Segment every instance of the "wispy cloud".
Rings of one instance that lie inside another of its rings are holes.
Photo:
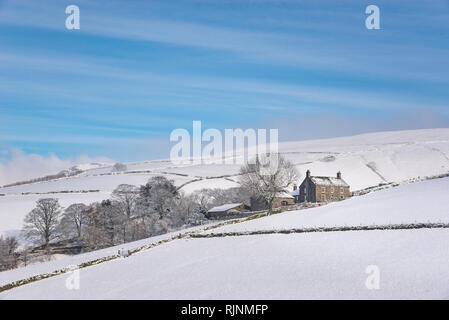
[[[117,39],[163,43],[184,47],[195,47],[212,50],[225,51],[238,56],[249,63],[286,65],[304,69],[326,70],[347,74],[393,78],[447,83],[449,80],[437,65],[445,64],[449,51],[448,46],[430,46],[426,43],[406,41],[403,37],[409,37],[415,33],[404,32],[407,26],[399,32],[395,27],[396,22],[419,16],[415,13],[407,15],[403,13],[390,21],[392,25],[389,30],[379,31],[383,36],[369,34],[363,27],[363,9],[346,15],[349,19],[349,23],[325,19],[334,11],[321,10],[316,12],[315,22],[307,23],[310,29],[321,31],[326,30],[331,32],[324,33],[304,32],[295,34],[274,30],[264,32],[232,27],[157,18],[150,13],[145,16],[131,17],[125,12],[111,12],[88,2],[81,1],[80,6],[83,10],[83,26],[78,33]],[[61,22],[64,17],[61,13],[60,6],[50,6],[51,9],[37,16],[35,11],[45,6],[45,2],[37,4],[13,6],[6,8],[0,23],[12,25],[18,25],[49,29],[58,32],[67,32]],[[438,25],[444,32],[448,32],[447,24]],[[432,23],[435,19],[425,19],[420,23]],[[410,62],[414,64],[414,70],[409,70]],[[448,14],[439,14],[444,19]],[[388,54],[388,59],[383,58],[384,54]],[[376,67],[369,67],[375,62]]]
[[[62,159],[52,154],[45,156],[37,154],[25,154],[22,150],[15,148],[10,149],[3,149],[1,154],[3,159],[0,158],[0,185],[4,185],[10,183],[40,177],[46,175],[59,173],[59,171],[68,169],[74,165],[86,163],[113,163],[113,160],[103,157],[95,158],[91,158],[85,155],[81,155],[75,159]]]
[[[226,91],[230,94],[237,92],[258,93],[270,95],[295,97],[304,103],[320,103],[332,105],[336,104],[343,108],[370,108],[375,109],[432,107],[438,109],[444,109],[448,107],[447,103],[444,99],[431,101],[427,99],[420,102],[417,93],[412,92],[403,95],[384,89],[378,92],[356,88],[342,88],[329,86],[296,85],[239,78],[209,77],[193,75],[169,74],[156,73],[146,70],[134,70],[116,66],[113,60],[101,60],[78,56],[71,60],[60,56],[50,57],[9,54],[0,54],[0,69],[8,67],[30,69],[43,69],[47,72],[62,72],[68,74],[78,74],[118,80],[118,83],[109,82],[90,81],[79,83],[77,89],[92,92],[90,96],[81,96],[76,92],[65,90],[52,81],[48,84],[38,83],[33,79],[16,81],[4,78],[0,85],[0,90],[21,92],[23,85],[37,94],[44,94],[77,100],[83,102],[96,102],[122,105],[124,101],[119,101],[115,98],[94,94],[104,92],[106,88],[112,89],[116,86],[130,95],[145,96],[149,99],[153,96],[153,92],[141,89],[138,85],[144,81],[148,86],[155,84],[162,85],[173,93],[180,93],[187,88],[195,88]],[[153,116],[153,120],[162,120]],[[275,109],[271,105],[270,109]]]
[[[40,150],[58,150],[64,154],[102,152],[115,158],[118,149],[133,158],[137,154],[149,156],[149,151],[164,156],[170,130],[190,126],[192,120],[202,120],[206,125],[218,128],[240,126],[255,127],[266,119],[291,119],[292,124],[312,113],[328,119],[316,123],[324,131],[336,114],[345,119],[356,119],[360,125],[349,122],[345,125],[350,133],[363,132],[368,128],[383,130],[395,125],[401,128],[409,127],[398,121],[385,126],[391,118],[402,112],[418,118],[409,122],[411,127],[421,127],[422,114],[413,110],[424,110],[443,118],[449,113],[448,72],[449,43],[445,40],[449,34],[447,2],[434,0],[424,7],[420,1],[408,1],[406,6],[389,1],[379,0],[382,12],[382,30],[371,32],[364,28],[364,5],[350,1],[281,1],[162,1],[110,1],[106,2],[76,1],[81,10],[81,30],[71,31],[65,29],[65,3],[58,1],[18,1],[5,2],[0,10],[0,55],[0,138],[29,152],[31,144]],[[282,120],[271,124],[284,128]]]

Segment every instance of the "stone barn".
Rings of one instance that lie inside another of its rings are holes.
[[[214,207],[209,210],[207,214],[208,218],[216,219],[235,214],[248,210],[248,208],[245,204],[241,203],[232,203],[230,204],[225,204],[220,206]]]
[[[287,206],[295,204],[295,199],[293,196],[286,192],[279,192],[273,200],[272,207],[273,209]],[[251,211],[267,210],[269,206],[267,201],[261,197],[251,197],[250,201],[251,203]]]
[[[295,203],[295,199],[293,196],[286,192],[281,192],[274,198],[272,207],[275,208],[277,208],[285,206],[292,205]]]

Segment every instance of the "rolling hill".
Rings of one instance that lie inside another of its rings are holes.
[[[294,163],[304,178],[306,169],[317,175],[335,175],[337,171],[341,171],[345,180],[351,185],[351,190],[358,190],[388,182],[400,182],[419,177],[433,176],[449,172],[449,129],[428,129],[420,130],[383,132],[328,139],[279,143],[279,152]],[[136,185],[144,184],[153,175],[164,175],[171,179],[187,193],[203,188],[228,188],[238,186],[238,177],[239,165],[216,164],[212,165],[174,165],[168,160],[141,161],[126,164],[127,169],[122,172],[114,172],[112,165],[87,164],[78,166],[79,174],[43,182],[30,183],[0,188],[0,228],[0,234],[13,235],[19,234],[24,216],[33,208],[36,200],[42,197],[57,197],[64,207],[76,202],[89,203],[106,199],[117,185],[124,183]]]
[[[449,299],[449,293],[449,252],[446,247],[449,236],[449,198],[445,193],[449,186],[449,178],[442,178],[383,190],[319,208],[279,213],[274,215],[213,228],[209,230],[198,228],[191,234],[142,250],[138,250],[128,258],[119,258],[83,268],[79,270],[80,289],[70,290],[65,285],[71,274],[65,273],[17,287],[0,293],[0,299],[362,299]],[[297,228],[375,224],[379,225],[409,223],[436,223],[445,222],[444,226],[436,228],[389,230],[282,233],[277,231]],[[0,285],[44,272],[50,272],[74,263],[73,257],[0,273]],[[374,288],[366,285],[373,267],[378,270],[379,286]],[[113,254],[109,248],[102,252],[89,253],[76,258],[87,262],[87,255],[93,255],[90,259]],[[267,234],[241,234],[234,236],[219,236],[226,232],[268,231]],[[150,238],[126,245],[131,247],[139,245],[154,243],[157,239]],[[195,237],[199,235],[206,236],[214,232],[215,237]]]

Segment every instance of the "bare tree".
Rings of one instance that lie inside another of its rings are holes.
[[[134,211],[136,207],[137,199],[139,195],[139,190],[136,186],[127,184],[120,184],[112,193],[112,198],[114,202],[116,202],[123,214],[130,218]]]
[[[70,237],[74,237],[81,238],[82,234],[82,229],[87,223],[87,206],[81,203],[77,203],[71,205],[65,209],[63,216],[60,223],[60,229],[64,234],[65,236]]]
[[[89,249],[96,249],[106,247],[114,244],[113,241],[113,235],[111,238],[111,228],[109,224],[105,218],[104,210],[104,206],[97,202],[89,205],[86,210],[87,214],[87,221],[85,230],[82,235],[82,239]]]
[[[58,236],[57,229],[62,208],[59,204],[58,199],[52,198],[44,198],[38,200],[36,203],[36,207],[29,213],[27,215],[24,220],[25,223],[23,229],[25,236],[29,239],[41,243],[48,249],[48,244]]]
[[[127,166],[125,164],[119,163],[115,163],[117,164],[114,164],[111,170],[113,172],[122,172],[127,170]]]
[[[216,188],[214,189],[210,189],[209,194],[211,198],[212,204],[213,206],[217,206],[229,203],[244,203],[249,205],[251,195],[246,188],[237,187],[239,188],[220,189]]]
[[[32,250],[30,246],[24,246],[19,252],[20,259],[25,267],[26,267],[29,262],[31,259],[31,252]]]
[[[213,206],[214,199],[212,195],[213,191],[212,192],[213,189],[204,188],[199,190],[195,190],[191,195],[191,199],[200,206],[206,209],[206,210],[212,208]]]
[[[276,162],[276,166],[273,166],[269,169],[266,168],[264,160],[257,157],[253,163],[248,163],[242,166],[240,170],[240,183],[242,187],[250,192],[253,196],[260,197],[268,203],[268,215],[272,214],[272,209],[273,201],[277,195],[283,192],[299,178],[299,174],[293,164],[278,154]]]
[[[141,227],[142,219],[139,224],[135,221],[131,221],[136,214],[141,212],[140,211],[137,205],[139,196],[139,190],[136,186],[127,184],[120,184],[112,193],[112,198],[111,205],[118,211],[119,217],[116,218],[119,219],[122,234],[123,242],[132,241],[137,239],[141,237],[141,233],[142,225]]]
[[[0,235],[0,270],[4,270],[16,267],[17,265],[17,256],[15,252],[17,250],[18,246],[18,242],[16,238],[14,237],[8,237],[4,238]]]
[[[123,215],[118,205],[113,202],[109,200],[104,200],[106,201],[102,201],[100,209],[99,216],[103,230],[108,235],[110,244],[113,245],[119,243],[122,234],[123,236],[122,242],[127,242],[126,236],[127,220],[125,215]]]
[[[143,204],[151,211],[156,212],[159,216],[160,221],[167,216],[171,212],[173,205],[174,198],[178,196],[178,191],[175,185],[173,180],[170,180],[163,176],[155,176],[148,181],[148,183],[140,187],[140,199]]]
[[[18,238],[11,236],[13,237],[6,237],[5,241],[6,243],[7,249],[7,253],[10,255],[14,253],[18,248],[19,247],[19,243],[17,239]]]
[[[203,223],[206,219],[205,213],[207,213],[207,209],[197,202],[197,197],[193,195],[186,195],[181,191],[179,197],[175,200],[175,204],[174,208],[170,217],[173,227],[179,227],[183,225],[198,225]]]

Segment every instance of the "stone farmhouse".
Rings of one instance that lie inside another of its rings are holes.
[[[323,202],[341,201],[347,198],[351,197],[350,187],[342,178],[341,172],[337,172],[336,177],[316,176],[312,176],[310,170],[307,170],[306,177],[299,187],[295,184],[291,193],[280,191],[273,200],[272,207],[274,209],[286,207],[299,203],[308,202],[312,203]],[[264,210],[268,209],[268,202],[259,196],[254,196],[250,198],[250,207],[242,203],[234,203],[226,204],[209,209],[206,217],[210,219],[221,219],[226,217],[240,215],[245,212]]]
[[[294,189],[291,194],[295,199],[295,203],[308,202],[327,202],[343,200],[351,196],[350,187],[342,178],[341,171],[337,173],[336,177],[312,176],[310,170],[307,170],[306,177],[298,189],[295,184]]]

